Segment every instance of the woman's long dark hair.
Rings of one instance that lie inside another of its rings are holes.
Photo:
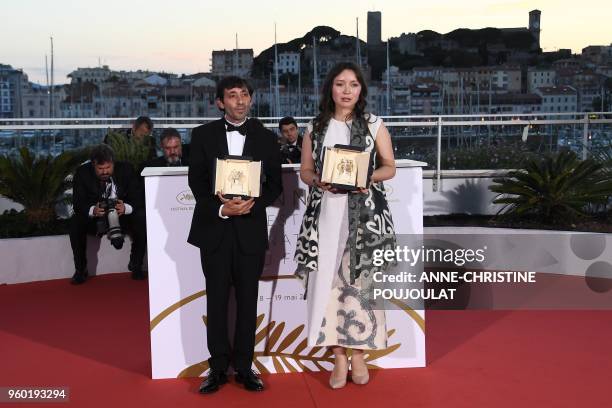
[[[353,71],[357,80],[361,86],[361,91],[357,102],[351,114],[352,119],[364,117],[367,103],[367,86],[362,73],[358,65],[352,62],[342,62],[335,65],[329,72],[323,84],[319,106],[319,113],[313,121],[313,127],[316,132],[321,132],[333,116],[335,112],[335,104],[332,97],[332,91],[334,79],[344,70],[349,70]]]

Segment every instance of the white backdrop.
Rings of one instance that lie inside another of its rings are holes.
[[[185,168],[146,168],[143,173],[146,179],[149,288],[151,333],[152,379],[200,376],[207,368],[206,325],[205,282],[200,263],[199,250],[186,242],[195,201],[188,186]],[[331,369],[334,361],[326,349],[306,347],[306,307],[301,284],[291,277],[294,270],[293,254],[305,204],[307,186],[300,182],[297,169],[293,166],[282,169],[284,191],[276,206],[268,208],[268,223],[270,234],[270,249],[267,255],[266,265],[259,289],[258,313],[259,317],[254,363],[259,372],[286,372]],[[399,309],[387,312],[388,349],[369,353],[365,355],[370,365],[384,368],[399,367],[421,367],[425,365],[424,312]],[[423,233],[422,170],[417,162],[399,161],[396,177],[387,184],[389,202],[398,234]]]

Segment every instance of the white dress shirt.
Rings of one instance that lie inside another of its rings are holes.
[[[235,130],[230,132],[226,132],[228,151],[229,155],[234,155],[238,156],[242,155],[246,136],[239,133],[239,132]],[[246,120],[239,124],[233,124],[237,127],[240,126],[246,122]]]
[[[226,137],[229,155],[241,156],[243,154],[243,150],[246,137],[237,131],[233,131],[229,132],[226,131]],[[223,204],[221,205],[218,212],[219,217],[224,219],[228,219],[230,217],[222,215]],[[248,118],[240,123],[231,123],[236,127],[240,126],[246,122]]]

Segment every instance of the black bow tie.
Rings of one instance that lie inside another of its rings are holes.
[[[245,121],[242,125],[238,126],[236,126],[226,120],[225,122],[226,124],[226,132],[230,132],[235,131],[239,132],[241,135],[246,136],[247,130],[247,121]]]

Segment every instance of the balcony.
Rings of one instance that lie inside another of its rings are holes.
[[[493,170],[516,167],[520,162],[521,156],[526,154],[537,155],[556,152],[561,149],[571,149],[586,159],[592,150],[600,148],[612,140],[612,113],[570,113],[442,115],[402,116],[382,116],[392,136],[396,158],[424,161],[428,163],[428,169],[433,171],[439,181],[443,171],[454,170]],[[20,147],[26,146],[38,154],[57,155],[64,151],[100,143],[109,129],[121,130],[130,128],[132,118],[65,118],[61,119],[0,119],[0,154],[15,154]],[[182,135],[184,143],[189,143],[191,129],[199,125],[217,119],[213,117],[154,117],[155,128],[154,135],[158,135],[164,127],[176,127]],[[267,117],[261,119],[266,127],[277,133],[279,118]],[[302,129],[311,117],[299,117],[298,122]]]

